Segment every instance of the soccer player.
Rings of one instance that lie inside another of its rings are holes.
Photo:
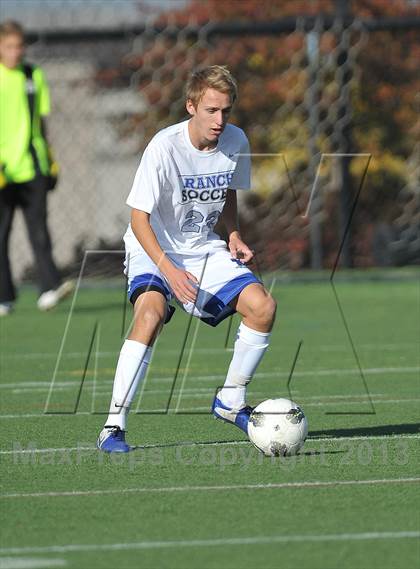
[[[14,213],[18,206],[22,209],[38,270],[40,289],[40,295],[37,302],[39,310],[47,310],[52,308],[63,298],[73,290],[73,283],[69,281],[63,283],[53,259],[50,238],[47,225],[47,196],[48,186],[51,179],[51,165],[45,131],[45,121],[50,109],[49,89],[43,73],[40,67],[24,63],[25,42],[23,29],[18,22],[8,21],[0,24],[0,316],[6,316],[12,311],[16,297],[16,291],[12,279],[8,254],[8,244]]]
[[[129,336],[122,346],[116,370],[109,415],[97,441],[98,448],[106,452],[127,452],[132,449],[125,440],[127,415],[139,384],[144,378],[151,355],[153,343],[164,324],[170,320],[174,309],[167,304],[173,298],[189,313],[214,326],[236,311],[242,316],[226,381],[214,399],[212,411],[217,418],[234,424],[246,432],[251,408],[246,405],[246,388],[268,346],[276,308],[275,301],[246,265],[252,259],[253,253],[240,236],[237,218],[237,191],[250,189],[250,159],[248,139],[241,129],[227,122],[237,95],[236,82],[226,67],[214,65],[197,71],[190,76],[186,88],[186,109],[192,118],[162,130],[153,137],[142,156],[127,203],[132,208],[130,224],[124,238],[126,250],[125,268],[128,279],[128,296],[134,308],[134,322]],[[218,219],[224,223],[228,234],[228,245],[213,231]]]

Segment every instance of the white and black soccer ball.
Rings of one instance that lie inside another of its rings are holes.
[[[308,423],[305,415],[302,409],[294,402],[288,399],[280,398],[278,399],[268,399],[259,404],[252,412],[249,419],[248,428],[248,434],[251,441],[257,448],[267,456],[290,456],[294,455],[302,448],[308,433]]]

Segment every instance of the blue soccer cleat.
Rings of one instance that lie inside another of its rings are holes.
[[[224,421],[230,423],[234,424],[247,434],[248,434],[248,424],[249,418],[253,410],[253,408],[249,406],[246,406],[238,410],[228,407],[222,403],[220,399],[216,396],[213,402],[212,408],[212,412],[215,417]]]
[[[98,438],[97,443],[97,448],[103,452],[112,453],[125,453],[130,451],[134,449],[128,445],[125,440],[125,431],[120,429],[120,427],[116,426],[105,426],[101,432]]]

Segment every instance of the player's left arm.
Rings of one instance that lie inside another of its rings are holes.
[[[37,67],[34,72],[34,80],[36,80],[38,89],[37,96],[38,98],[37,103],[40,121],[40,125],[41,135],[46,142],[48,149],[50,165],[54,164],[54,168],[58,168],[52,153],[48,136],[47,119],[51,111],[51,105],[49,87],[44,73],[41,68]]]
[[[224,224],[228,233],[228,246],[233,258],[238,259],[247,264],[253,257],[253,251],[243,242],[239,229],[239,223],[237,203],[237,196],[236,191],[228,188],[226,200],[221,217],[221,220]]]
[[[40,117],[40,124],[41,134],[44,139],[47,143],[48,145],[48,133],[46,117]]]

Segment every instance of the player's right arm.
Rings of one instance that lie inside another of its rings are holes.
[[[131,215],[131,226],[135,236],[147,254],[159,269],[168,281],[172,290],[176,296],[182,303],[195,302],[196,296],[196,289],[192,286],[190,281],[197,283],[196,277],[187,271],[181,270],[174,265],[162,249],[150,224],[150,213],[132,208]]]
[[[162,151],[162,145],[151,142],[145,149],[130,193],[126,203],[132,208],[131,221],[131,226],[135,236],[147,254],[156,265],[168,281],[175,296],[183,303],[195,301],[196,292],[190,281],[197,282],[196,278],[189,273],[177,268],[163,251],[153,230],[150,223],[150,214],[159,202],[164,183],[163,170],[166,158]]]

